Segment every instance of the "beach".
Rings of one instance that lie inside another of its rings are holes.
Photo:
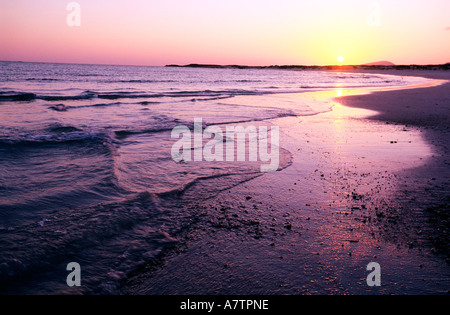
[[[226,294],[236,295],[359,294],[447,294],[450,287],[450,276],[448,239],[449,181],[449,150],[450,84],[440,81],[435,86],[404,89],[351,89],[344,89],[281,95],[241,96],[254,103],[277,101],[284,97],[293,102],[321,102],[332,107],[331,111],[309,116],[276,118],[270,122],[280,127],[280,146],[292,153],[292,164],[278,172],[265,174],[219,192],[207,200],[185,204],[197,218],[177,238],[174,246],[132,274],[122,285],[120,291],[125,294],[175,295]],[[390,71],[385,74],[425,77],[440,80],[450,80],[449,71]],[[381,266],[381,287],[369,287],[366,281],[367,267],[373,261]],[[240,103],[239,95],[228,102]]]
[[[445,294],[449,289],[448,244],[448,76],[448,71],[324,71],[297,69],[247,69],[172,67],[148,67],[0,62],[1,73],[5,79],[0,86],[1,124],[0,149],[2,175],[0,179],[0,292],[4,294],[191,294],[226,295],[369,294]],[[82,269],[81,286],[70,287],[65,280],[72,262]],[[367,279],[372,262],[381,268],[381,286],[371,287]]]
[[[281,310],[292,300],[294,310],[303,306],[296,295],[450,295],[450,44],[449,1],[279,1],[154,1],[83,2],[37,1],[4,1],[0,6],[1,33],[0,66],[0,295],[145,295],[150,306],[182,311],[199,310]]]

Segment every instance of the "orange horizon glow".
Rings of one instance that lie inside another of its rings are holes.
[[[90,1],[84,0],[76,1],[81,9],[81,26],[67,26],[68,1],[53,0],[17,1],[0,0],[0,60],[15,61],[140,65],[156,65],[201,63],[205,64],[278,65],[300,64],[307,65],[354,65],[387,60],[397,64],[442,64],[450,62],[450,22],[448,16],[450,0],[413,1],[387,1],[343,0],[338,2],[330,0],[304,1],[287,0],[273,1],[266,0],[226,1],[198,0],[185,1],[179,0]],[[338,60],[341,55],[345,60]]]

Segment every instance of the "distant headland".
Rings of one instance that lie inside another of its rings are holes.
[[[166,67],[200,68],[225,69],[270,69],[293,70],[326,70],[330,71],[343,70],[450,70],[450,63],[438,65],[395,65],[394,63],[386,61],[377,62],[359,65],[334,65],[320,66],[314,65],[310,66],[302,65],[282,65],[260,66],[231,65],[200,64],[177,65],[175,64],[166,65]]]

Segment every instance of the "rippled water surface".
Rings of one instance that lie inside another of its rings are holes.
[[[318,89],[405,85],[415,83],[420,79],[382,75],[303,71],[171,68],[124,66],[107,66],[0,62],[0,292],[39,293],[65,292],[66,263],[73,261],[83,263],[83,291],[90,293],[111,293],[128,274],[175,242],[178,233],[196,219],[196,213],[186,206],[190,199],[209,198],[217,192],[261,175],[258,163],[228,162],[177,163],[172,159],[171,148],[174,143],[170,133],[176,126],[193,126],[194,118],[202,118],[203,126],[241,124],[268,125],[273,118],[292,116],[313,115],[330,110],[329,105],[312,102],[291,104],[279,97],[276,102],[246,103],[245,96],[285,93],[296,93]],[[289,165],[290,153],[282,149],[280,169]]]

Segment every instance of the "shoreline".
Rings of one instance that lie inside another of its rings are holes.
[[[446,156],[449,131],[445,126],[448,116],[437,115],[444,124],[434,128],[434,121],[413,110],[421,107],[421,102],[414,101],[418,94],[429,101],[438,95],[448,101],[445,85],[420,89],[404,89],[336,97],[336,91],[302,93],[301,98],[311,97],[334,103],[332,111],[309,117],[292,117],[276,119],[275,123],[285,131],[280,144],[294,153],[294,164],[283,171],[262,176],[218,194],[216,198],[188,206],[196,209],[200,219],[179,242],[178,246],[159,261],[157,265],[149,265],[126,282],[121,291],[126,294],[208,294],[270,294],[445,294],[450,286],[447,237],[445,208],[439,208],[439,201],[448,209],[448,163]],[[366,265],[373,260],[381,263],[384,285],[379,289],[365,286]],[[410,104],[409,115],[390,109],[400,98]]]
[[[297,70],[330,71],[346,72],[351,71],[371,71],[376,73],[382,71],[399,71],[418,70],[435,71],[450,70],[450,63],[445,64],[425,65],[413,65],[415,64],[407,65],[373,65],[369,64],[357,65],[325,65],[321,66],[317,65],[281,65],[259,66],[237,65],[200,64],[193,63],[195,64],[180,65],[174,64],[165,65],[165,67],[186,68],[198,68],[221,69],[265,69],[288,70]]]
[[[409,193],[418,196],[428,216],[428,220],[433,223],[434,230],[429,237],[434,247],[432,251],[442,253],[450,265],[450,193],[447,187],[450,182],[450,149],[448,145],[450,141],[450,72],[418,71],[408,70],[400,74],[404,76],[418,76],[436,80],[442,83],[435,86],[428,87],[424,90],[419,88],[385,91],[381,96],[388,104],[397,101],[397,107],[388,107],[377,100],[379,91],[362,97],[352,96],[338,98],[344,106],[355,108],[364,108],[376,111],[375,115],[369,119],[395,124],[418,127],[421,131],[425,140],[432,148],[433,154],[425,163],[409,172],[403,172],[399,175],[406,177],[410,176],[413,181],[422,184],[417,189],[410,189]],[[408,191],[405,183],[404,190]],[[426,108],[427,104],[432,110]]]

